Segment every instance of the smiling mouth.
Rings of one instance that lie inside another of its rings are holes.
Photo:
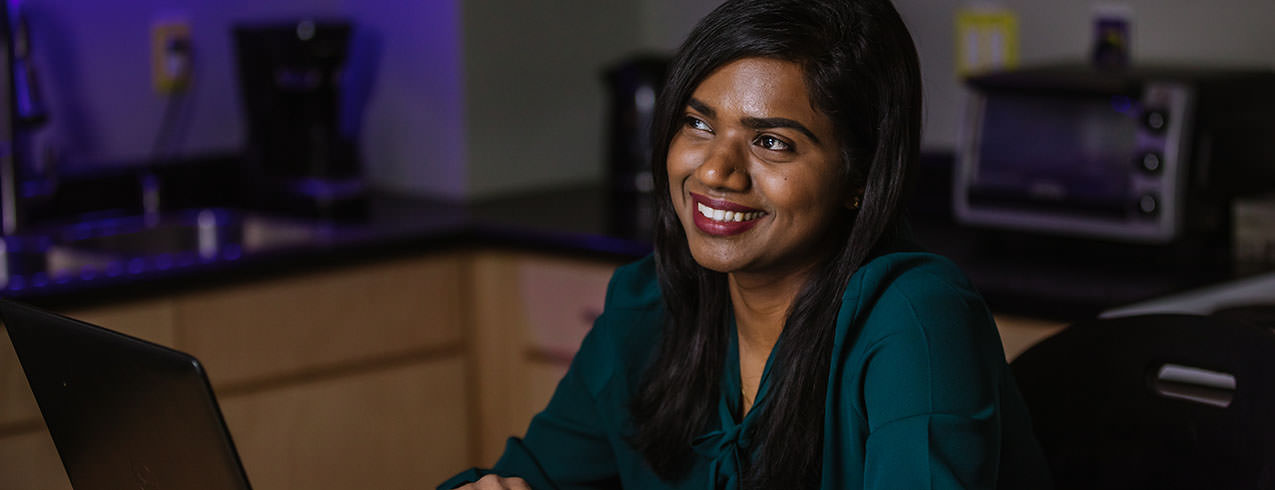
[[[760,211],[745,212],[717,209],[711,207],[701,202],[697,202],[697,210],[699,214],[708,219],[718,222],[741,222],[755,220],[766,213]]]
[[[695,193],[690,193],[697,210],[693,214],[693,223],[701,231],[709,235],[722,237],[740,234],[750,229],[759,222],[761,218],[769,214],[764,211],[723,200],[709,198]]]

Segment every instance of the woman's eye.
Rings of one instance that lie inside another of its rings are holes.
[[[768,135],[761,135],[756,139],[756,144],[768,150],[775,151],[791,151],[792,149],[790,144],[776,137]]]
[[[692,129],[704,131],[711,132],[712,130],[706,122],[695,117],[691,116],[686,116],[686,120],[685,123],[687,127]]]

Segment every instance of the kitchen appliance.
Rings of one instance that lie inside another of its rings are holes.
[[[654,223],[654,204],[651,194],[654,186],[651,170],[651,133],[657,95],[662,90],[669,62],[666,57],[653,55],[638,55],[623,60],[604,71],[604,80],[609,91],[608,188],[608,220],[614,233],[646,232]]]
[[[248,126],[247,159],[255,181],[263,188],[257,193],[269,206],[324,213],[338,207],[361,201],[365,193],[355,137],[348,128],[358,127],[347,122],[358,117],[344,101],[346,85],[346,64],[352,27],[348,22],[302,20],[291,22],[243,25],[233,28],[239,67],[240,87]]]
[[[1232,199],[1275,187],[1275,72],[1256,70],[1156,67],[1101,69],[1086,64],[1054,65],[985,74],[966,80],[971,92],[959,141],[953,192],[954,215],[963,224],[1057,236],[1094,238],[1113,243],[1164,246],[1194,240],[1227,242],[1230,231]]]

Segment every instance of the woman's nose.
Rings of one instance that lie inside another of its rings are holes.
[[[746,167],[747,159],[745,154],[730,144],[717,144],[711,149],[702,163],[696,170],[696,177],[703,184],[711,188],[734,191],[747,191],[750,181]]]

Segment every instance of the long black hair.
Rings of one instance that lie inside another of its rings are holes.
[[[674,480],[683,477],[694,457],[690,441],[713,427],[721,390],[731,306],[725,275],[703,268],[694,261],[668,191],[667,153],[691,94],[703,79],[728,62],[751,57],[775,58],[800,64],[813,105],[833,121],[841,146],[843,188],[862,195],[858,210],[846,208],[828,235],[828,254],[793,302],[775,350],[769,390],[747,438],[754,443],[744,468],[743,483],[748,488],[817,487],[821,476],[825,397],[836,318],[847,279],[884,244],[902,231],[900,207],[909,168],[918,156],[921,119],[920,72],[915,48],[904,23],[888,0],[729,0],[700,21],[676,54],[664,89],[659,96],[652,133],[653,169],[657,192],[655,260],[667,314],[661,344],[630,406],[634,425],[630,441],[662,479]]]

